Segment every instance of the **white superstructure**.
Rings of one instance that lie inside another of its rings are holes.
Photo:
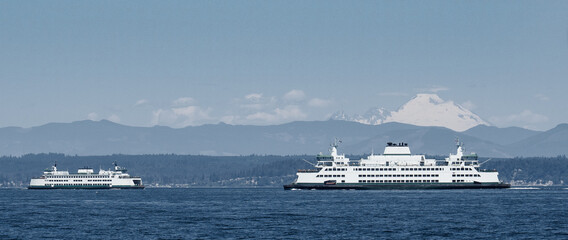
[[[77,173],[70,174],[68,171],[61,171],[57,169],[57,163],[45,170],[42,176],[37,178],[32,178],[30,182],[29,189],[50,189],[67,188],[74,189],[78,188],[91,189],[120,188],[144,188],[140,177],[132,176],[129,175],[126,168],[118,166],[115,161],[113,169],[106,170],[100,169],[99,173],[94,173],[93,169],[87,167],[78,169]]]
[[[412,188],[445,188],[494,187],[499,188],[508,187],[508,184],[501,183],[498,178],[498,172],[494,170],[485,170],[480,168],[477,155],[473,153],[468,155],[464,154],[463,144],[457,141],[457,154],[451,154],[444,160],[427,159],[424,155],[412,155],[408,143],[388,143],[382,155],[373,154],[358,160],[351,160],[343,155],[337,153],[338,142],[332,143],[329,155],[318,154],[315,169],[303,170],[298,170],[297,179],[293,184],[283,186],[287,189],[305,186],[316,186],[323,185],[329,187],[339,188],[343,187],[348,188],[366,187],[377,188],[394,188],[398,186]]]

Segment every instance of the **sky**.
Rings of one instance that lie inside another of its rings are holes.
[[[130,126],[168,126],[176,128],[215,123],[269,125],[297,121],[326,120],[335,112],[342,111],[348,114],[361,114],[373,107],[395,110],[419,93],[435,93],[445,100],[450,100],[467,108],[496,127],[516,126],[537,130],[547,130],[568,120],[568,1],[234,1],[5,1],[0,2],[0,126],[34,127],[49,123],[104,119]]]

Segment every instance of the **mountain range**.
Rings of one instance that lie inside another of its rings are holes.
[[[13,127],[0,128],[0,155],[21,155],[31,153],[62,153],[70,155],[148,154],[240,155],[289,155],[326,153],[330,144],[334,138],[342,139],[342,144],[339,148],[340,153],[355,154],[382,153],[384,147],[387,142],[408,142],[412,152],[433,155],[445,155],[455,151],[455,139],[465,142],[466,150],[475,152],[484,157],[547,156],[565,155],[568,150],[568,124],[561,124],[547,131],[534,131],[516,127],[502,128],[480,125],[461,132],[442,127],[428,127],[392,122],[375,125],[364,124],[356,122],[332,120],[324,121],[301,121],[269,126],[229,125],[224,123],[185,127],[176,129],[162,126],[148,127],[135,127],[122,125],[105,120],[99,121],[86,120],[69,123],[52,123],[36,127],[27,128]]]

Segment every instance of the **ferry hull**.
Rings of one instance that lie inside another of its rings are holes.
[[[113,187],[105,186],[52,186],[28,186],[28,189],[38,189],[42,190],[51,189],[97,189],[143,189],[146,187],[144,186],[117,186]]]
[[[437,189],[491,189],[510,188],[510,184],[500,183],[450,183],[422,184],[418,183],[414,184],[410,183],[404,184],[338,184],[334,185],[318,184],[292,184],[284,185],[284,190],[300,189],[317,190],[404,190]]]

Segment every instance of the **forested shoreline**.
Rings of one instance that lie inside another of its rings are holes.
[[[120,165],[126,167],[130,174],[142,177],[144,184],[150,187],[277,187],[295,180],[296,169],[304,169],[313,167],[306,161],[315,163],[315,156],[305,155],[280,156],[274,155],[222,156],[187,155],[165,154],[89,156],[70,156],[62,154],[50,153],[46,154],[29,154],[21,156],[6,156],[0,157],[0,187],[26,187],[30,178],[40,176],[43,170],[51,166],[56,162],[59,169],[75,172],[82,167],[92,167],[97,173],[99,168],[107,169],[112,167],[112,163],[116,161]],[[532,157],[497,159],[492,159],[484,163],[482,168],[499,170],[501,180],[517,185],[565,185],[568,181],[568,159],[565,155],[556,157]],[[357,160],[360,156],[347,156]],[[479,159],[482,163],[488,159]]]

